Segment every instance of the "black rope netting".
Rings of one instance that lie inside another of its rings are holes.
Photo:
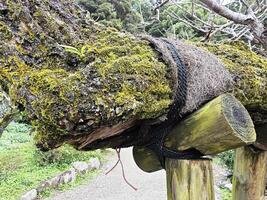
[[[164,146],[164,141],[166,136],[172,129],[181,119],[181,115],[179,114],[184,106],[185,106],[187,93],[187,80],[186,69],[184,64],[180,56],[178,51],[174,45],[166,39],[160,39],[165,44],[173,59],[177,67],[177,72],[178,76],[177,83],[178,86],[174,96],[174,101],[167,116],[167,120],[161,124],[152,126],[151,129],[154,137],[151,143],[147,145],[148,148],[155,152],[160,162],[162,167],[165,168],[165,158],[180,159],[195,159],[199,158],[204,155],[196,149],[190,149],[183,151],[178,151],[170,149]]]

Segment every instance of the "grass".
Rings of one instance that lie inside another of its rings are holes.
[[[41,182],[54,176],[70,168],[70,163],[77,161],[87,161],[92,157],[102,158],[103,152],[99,150],[90,152],[83,152],[77,151],[69,146],[64,146],[56,150],[44,153],[40,152],[35,146],[31,135],[30,134],[31,127],[27,125],[13,122],[7,128],[0,139],[0,200],[13,200],[17,199],[25,192],[33,188],[36,188]],[[80,182],[84,178],[79,177],[74,185]],[[88,178],[94,173],[90,174],[86,177]],[[71,186],[64,186],[65,188]]]

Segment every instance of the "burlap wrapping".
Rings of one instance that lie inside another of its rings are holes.
[[[186,103],[182,110],[180,114],[184,115],[192,112],[198,108],[204,103],[223,93],[230,91],[233,87],[233,81],[231,75],[218,58],[214,55],[204,50],[197,47],[178,40],[166,39],[170,42],[175,45],[175,46],[179,52],[181,58],[186,67],[187,83],[187,92]],[[179,86],[177,83],[177,66],[174,60],[170,51],[167,47],[165,42],[159,38],[155,38],[148,36],[142,36],[144,39],[148,40],[155,49],[159,53],[161,57],[164,61],[169,67],[169,77],[172,81],[173,92],[175,92]]]

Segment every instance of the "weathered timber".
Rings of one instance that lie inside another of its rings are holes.
[[[249,114],[242,104],[231,95],[229,94],[224,94],[211,101],[177,125],[166,137],[165,140],[164,145],[169,148],[181,151],[186,149],[195,148],[205,155],[212,155],[218,153],[254,142],[256,139],[256,134],[253,123]]]
[[[241,147],[236,150],[235,157],[234,167],[233,180],[233,200],[263,200],[264,198],[265,187],[266,179],[265,181],[266,174],[267,152],[263,151],[253,152],[250,147]]]
[[[212,160],[178,160],[166,159],[167,188],[168,200],[215,200],[214,185],[213,175],[212,168]]]
[[[180,151],[191,149],[195,149],[199,151],[204,155],[212,155],[249,144],[253,143],[256,139],[256,134],[253,123],[248,112],[237,99],[230,94],[224,94],[205,104],[205,105],[201,108],[187,117],[174,127],[171,132],[166,135],[164,142],[164,146],[170,149]],[[136,146],[133,150],[133,154],[136,164],[143,170],[147,172],[153,172],[162,169],[155,153],[143,146]]]
[[[146,147],[138,146],[134,146],[133,149],[133,157],[135,162],[139,168],[145,172],[147,172],[149,173],[157,171],[163,169],[159,160],[159,159],[155,153],[155,152],[150,149]]]
[[[162,56],[148,41],[104,27],[89,19],[87,14],[76,5],[73,0],[23,0],[2,0],[0,4],[0,84],[18,108],[25,110],[33,124],[37,133],[35,137],[40,147],[44,149],[57,147],[66,142],[81,150],[88,150],[106,147],[122,147],[134,145],[140,145],[152,137],[140,131],[146,123],[162,122],[174,100],[175,94],[174,84],[176,80],[169,62],[163,61]],[[201,105],[228,90],[233,90],[234,95],[242,101],[254,118],[256,123],[262,123],[266,121],[266,115],[261,114],[267,111],[266,75],[267,71],[266,59],[255,54],[242,46],[227,48],[227,57],[220,60],[210,53],[194,46],[177,41],[173,44],[177,47],[186,66],[186,72],[188,76],[188,88],[187,103],[182,114],[186,115],[197,109]],[[210,52],[220,52],[215,49],[211,48]],[[103,136],[102,130],[108,134]]]

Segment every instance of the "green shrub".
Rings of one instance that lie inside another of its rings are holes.
[[[234,169],[233,168],[234,162],[234,150],[231,150],[224,152],[217,155],[217,156],[219,159],[220,163],[224,165],[230,170]]]
[[[57,149],[46,152],[38,151],[40,150],[36,149],[34,154],[34,158],[39,166],[45,166],[50,164],[65,165],[69,165],[73,162],[78,161],[87,161],[92,157],[96,157],[100,158],[101,154],[101,150],[91,151],[87,152],[83,152],[75,150],[74,148],[68,145],[65,145]]]

